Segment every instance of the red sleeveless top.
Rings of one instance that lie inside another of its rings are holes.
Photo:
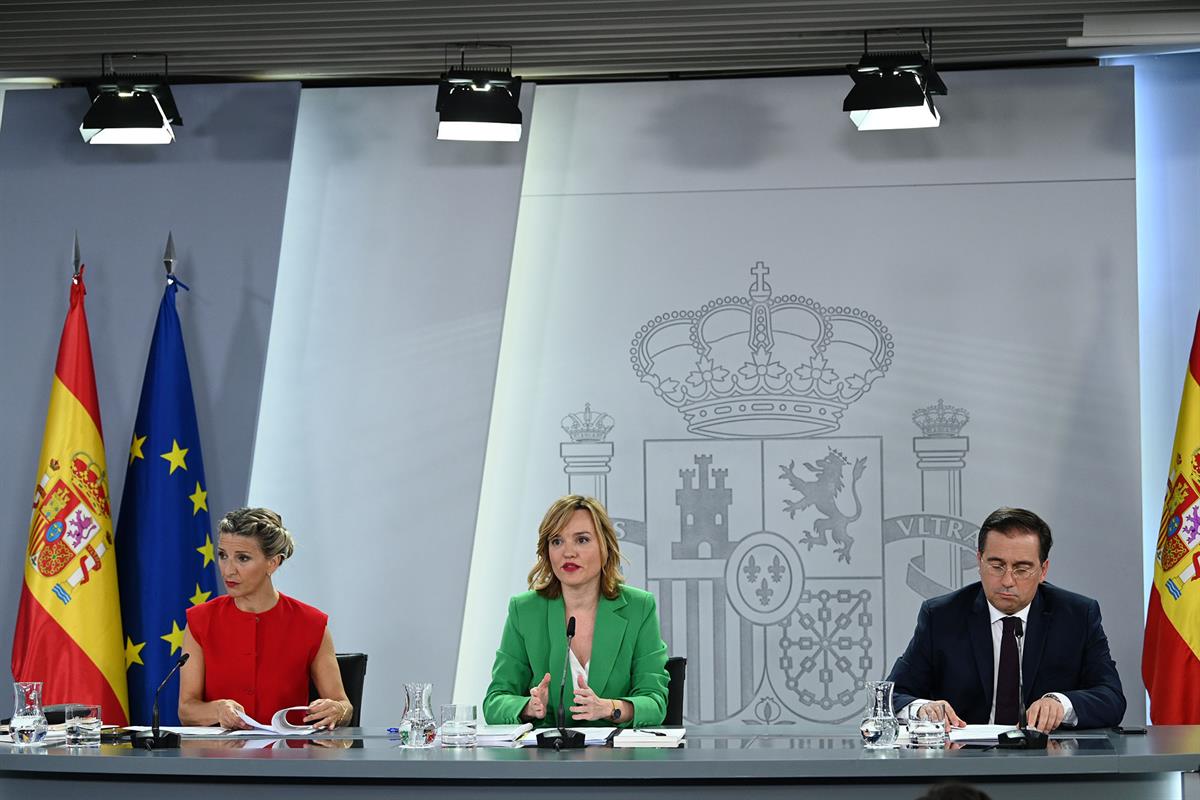
[[[203,653],[205,670],[204,701],[231,699],[241,704],[250,717],[267,724],[275,712],[283,708],[308,704],[310,668],[324,636],[328,618],[325,613],[280,593],[278,603],[268,611],[256,614],[239,610],[229,596],[221,596],[187,610],[187,627]]]

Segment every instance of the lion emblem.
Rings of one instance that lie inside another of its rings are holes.
[[[852,515],[843,514],[838,505],[838,498],[845,486],[844,471],[850,462],[840,451],[830,448],[828,454],[813,463],[805,462],[802,466],[816,477],[807,479],[795,473],[795,461],[782,465],[780,478],[787,481],[792,489],[802,494],[800,500],[784,500],[784,509],[794,521],[796,512],[815,507],[821,515],[814,522],[811,531],[805,531],[800,543],[807,545],[810,552],[814,545],[828,545],[831,537],[836,546],[834,550],[840,560],[850,564],[850,553],[854,540],[847,528],[861,517],[862,505],[856,487],[866,468],[866,457],[856,459],[852,468],[851,493],[854,503],[854,511]]]

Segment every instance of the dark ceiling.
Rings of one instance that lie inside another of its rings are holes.
[[[163,51],[169,54],[171,76],[178,79],[295,79],[326,83],[397,82],[434,79],[443,69],[445,43],[485,40],[512,44],[514,72],[529,80],[754,74],[835,70],[858,58],[864,29],[933,27],[936,58],[941,67],[1002,63],[1026,63],[1094,58],[1098,51],[1066,48],[1067,39],[1082,33],[1084,14],[1197,12],[1198,0],[1013,0],[741,0],[438,0],[382,0],[223,2],[118,2],[114,0],[45,0],[41,2],[0,2],[0,78],[42,78],[75,83],[98,75],[102,52]],[[916,36],[878,36],[872,41],[892,49],[912,49]]]

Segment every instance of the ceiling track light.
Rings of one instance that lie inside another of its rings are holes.
[[[88,86],[91,104],[80,126],[81,137],[89,144],[169,144],[175,140],[174,127],[183,123],[168,83],[168,61],[166,53],[113,53],[101,55],[101,78]],[[145,58],[162,59],[162,70],[151,73],[125,72],[118,74],[113,65],[114,59],[127,60],[131,63]]]
[[[843,111],[849,113],[851,120],[860,131],[939,127],[941,118],[931,96],[947,94],[947,88],[933,66],[933,31],[928,28],[920,28],[923,50],[881,52],[869,50],[869,30],[863,33],[864,49],[858,64],[847,65],[847,70],[854,81],[854,86],[844,100]],[[912,31],[898,30],[891,33],[904,33]]]
[[[468,44],[446,44],[445,49],[445,68],[439,84],[436,109],[439,114],[438,140],[515,142],[520,140],[522,131],[522,115],[519,105],[521,78],[512,76],[512,46],[503,44],[477,42]],[[467,54],[471,52],[473,62],[477,54],[496,49],[507,49],[507,63],[502,65],[483,63],[468,64]],[[458,66],[450,66],[449,55],[451,47],[459,50]]]

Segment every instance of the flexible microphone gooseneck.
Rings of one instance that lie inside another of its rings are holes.
[[[565,696],[565,684],[570,673],[570,649],[576,630],[576,618],[571,615],[566,624],[566,641],[567,645],[564,657],[563,670],[557,709],[557,718],[560,737],[566,737],[565,725],[566,719],[564,704]]]
[[[575,635],[576,625],[576,620],[573,615],[566,623],[566,646],[558,705],[556,711],[557,731],[549,731],[539,734],[537,738],[538,748],[559,750],[584,748],[585,738],[583,732],[566,729],[565,700],[565,685],[571,672],[570,667],[570,651],[571,643]]]
[[[180,735],[176,733],[161,733],[160,728],[160,719],[159,702],[161,691],[180,668],[188,661],[190,654],[185,652],[174,664],[156,690],[152,713],[152,728],[150,732],[143,731],[132,734],[132,743],[136,746],[149,750],[160,749],[178,749],[180,745]]]
[[[1023,622],[1017,617],[1014,632],[1017,646],[1018,668],[1018,729],[1001,733],[998,738],[998,747],[1004,748],[1033,749],[1046,749],[1048,738],[1046,733],[1027,727],[1026,715],[1027,711],[1024,699],[1023,676]]]

